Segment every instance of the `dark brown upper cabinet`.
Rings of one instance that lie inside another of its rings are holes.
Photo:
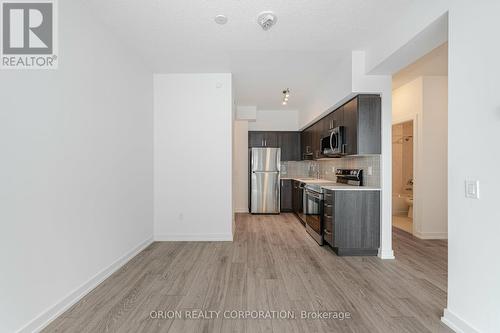
[[[304,160],[309,160],[313,159],[312,135],[312,130],[309,128],[303,131],[302,131],[300,135],[301,139],[301,159]]]
[[[323,136],[328,135],[329,130],[343,125],[345,132],[345,144],[344,149],[345,155],[362,155],[381,154],[381,98],[377,95],[358,95],[301,132],[249,131],[249,147],[274,147],[281,148],[281,161],[289,161],[319,159],[325,157],[321,152],[320,141]]]
[[[381,98],[377,95],[358,95],[348,102],[333,111],[312,125],[305,129],[302,133],[302,159],[317,159],[326,157],[321,154],[320,141],[323,136],[328,135],[329,131],[336,127],[343,126],[345,131],[345,144],[344,149],[345,155],[360,155],[381,154]]]
[[[281,148],[281,161],[297,161],[301,159],[300,148],[301,150],[301,137],[300,132],[283,131],[249,131],[248,135],[249,148],[258,147]]]
[[[374,95],[359,95],[344,105],[344,115],[345,137],[346,144],[345,155],[358,155],[381,154],[381,100],[380,96]]]
[[[249,146],[250,148],[255,147],[262,147],[277,148],[278,146],[278,137],[276,133],[277,132],[269,131],[250,131],[249,134]]]
[[[301,159],[301,155],[300,151],[301,147],[300,141],[301,139],[300,132],[278,132],[277,135],[278,145],[281,149],[281,161],[297,161]]]
[[[248,132],[248,140],[249,148],[260,147],[265,147],[265,143],[264,139],[265,135],[265,132],[259,132],[255,131],[253,132]]]

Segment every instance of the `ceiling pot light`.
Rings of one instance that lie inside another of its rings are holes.
[[[270,29],[272,26],[276,24],[277,20],[277,16],[271,11],[264,11],[259,14],[257,20],[258,24],[262,27],[262,29],[266,31]]]
[[[217,24],[222,25],[226,24],[228,20],[228,19],[225,15],[219,14],[221,15],[216,15],[214,19]]]
[[[287,103],[288,102],[284,101],[283,100],[282,105],[287,105]]]

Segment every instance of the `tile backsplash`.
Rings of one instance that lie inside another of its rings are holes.
[[[371,186],[380,187],[380,155],[371,155],[369,156],[352,156],[348,157],[311,161],[290,161],[281,163],[281,169],[282,177],[317,177],[319,171],[319,178],[335,181],[336,179],[335,172],[337,168],[346,169],[363,169],[363,182],[365,186]],[[372,169],[372,175],[368,175],[368,170],[370,166]]]

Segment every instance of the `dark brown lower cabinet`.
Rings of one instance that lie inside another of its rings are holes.
[[[293,180],[292,184],[293,188],[292,201],[293,212],[295,213],[302,224],[305,224],[305,221],[302,220],[305,219],[303,209],[303,191],[304,191],[301,185],[301,182],[297,180]]]
[[[291,179],[283,179],[281,180],[280,193],[280,211],[283,212],[292,212],[293,210],[292,200],[293,194],[293,180]]]
[[[340,190],[338,191],[328,191],[325,195],[323,214],[324,239],[333,249],[338,256],[373,256],[377,255],[380,242],[380,191],[372,190]]]

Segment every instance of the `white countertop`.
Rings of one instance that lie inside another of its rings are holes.
[[[330,180],[311,178],[286,177],[281,177],[282,180],[296,180],[308,184],[320,184],[318,185],[325,184],[320,187],[328,190],[337,191],[341,190],[344,191],[353,191],[351,190],[358,191],[378,191],[382,190],[378,187],[368,186],[356,186],[344,184],[338,184]]]
[[[335,191],[378,191],[382,190],[378,187],[368,186],[357,186],[341,184],[336,184],[334,185],[329,185],[321,186],[323,189]]]
[[[336,184],[335,181],[323,179],[311,178],[307,178],[287,177],[281,177],[282,180],[295,180],[308,184],[333,184],[331,185]]]

